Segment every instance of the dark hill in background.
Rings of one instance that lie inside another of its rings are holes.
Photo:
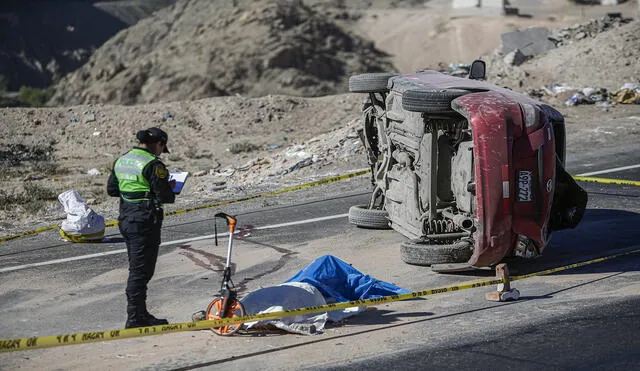
[[[335,4],[306,4],[301,1],[229,0],[179,0],[173,5],[158,11],[129,28],[123,30],[97,50],[83,67],[62,79],[55,87],[56,93],[50,103],[63,105],[91,103],[135,104],[160,101],[187,100],[213,96],[233,95],[258,96],[277,94],[300,96],[316,96],[345,92],[348,75],[358,72],[388,71],[393,69],[387,55],[375,48],[373,42],[358,37],[334,20],[352,16],[347,10],[332,14]]]
[[[118,32],[157,10],[176,0],[86,1],[55,1],[1,0],[0,5],[0,76],[9,91],[15,91],[24,86],[43,88],[48,86],[56,79],[78,68],[86,62],[93,51]]]

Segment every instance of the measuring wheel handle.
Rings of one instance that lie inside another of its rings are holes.
[[[217,213],[216,213],[214,217],[225,219],[226,222],[228,227],[229,237],[231,241],[236,230],[235,229],[237,224],[237,220],[235,217],[225,213],[221,212]],[[215,243],[216,247],[218,245],[217,236],[217,226],[214,222],[214,231],[215,229],[214,235]]]

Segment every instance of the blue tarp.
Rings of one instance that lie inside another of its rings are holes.
[[[362,273],[347,263],[332,255],[325,255],[315,260],[310,264],[285,282],[304,282],[313,285],[322,293],[325,298],[333,298],[339,302],[351,301],[361,299],[367,299],[399,294],[409,293],[410,291],[401,288],[392,284],[378,280],[368,275]]]

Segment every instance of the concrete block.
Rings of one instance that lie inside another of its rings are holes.
[[[544,53],[549,50],[556,48],[555,42],[549,40],[550,34],[548,28],[538,27],[534,27],[526,29],[501,34],[501,53],[505,55],[517,49],[526,57],[532,57]]]

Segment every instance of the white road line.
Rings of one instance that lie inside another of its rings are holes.
[[[608,173],[621,171],[633,169],[638,168],[640,168],[640,164],[636,164],[636,165],[625,166],[621,167],[613,168],[597,171],[579,174],[576,175],[578,176],[590,176]]]
[[[33,263],[10,267],[0,268],[0,273],[15,271],[29,268],[49,265],[87,259],[122,253],[126,252],[126,248],[104,252],[52,260],[43,262]],[[260,227],[256,227],[251,230],[262,230],[279,228],[316,222],[347,217],[349,214],[338,214],[329,216],[284,223],[269,225]],[[216,236],[213,234],[201,236],[178,240],[169,241],[161,243],[161,246],[173,245],[202,240],[211,239]],[[219,237],[223,237],[228,235],[228,232],[218,234]]]

